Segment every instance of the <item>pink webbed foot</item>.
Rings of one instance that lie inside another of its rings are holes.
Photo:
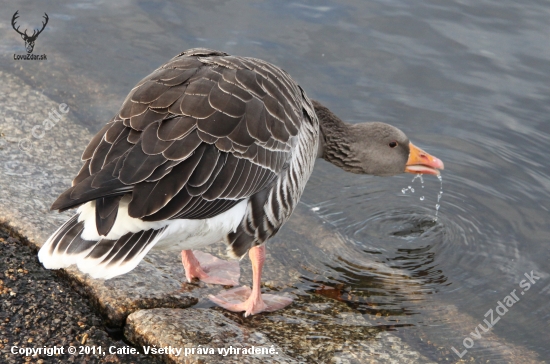
[[[268,294],[261,294],[261,275],[263,266],[265,259],[265,245],[260,245],[249,248],[249,256],[252,264],[253,276],[253,287],[252,291],[249,287],[244,286],[232,289],[221,293],[217,296],[210,295],[209,299],[215,303],[228,310],[235,312],[245,311],[244,315],[245,317],[263,312],[270,312],[281,309],[292,303],[292,299],[287,297],[279,296]]]
[[[193,278],[197,278],[205,283],[225,285],[233,286],[238,285],[240,274],[239,262],[235,261],[226,261],[200,251],[183,250],[182,253],[182,262],[184,266],[186,277],[188,282],[192,282]]]
[[[237,312],[245,311],[244,316],[254,315],[263,312],[272,312],[283,308],[291,304],[293,300],[288,297],[269,294],[253,295],[251,288],[244,286],[242,286],[222,292],[216,296],[209,295],[209,299],[218,305],[230,311]]]

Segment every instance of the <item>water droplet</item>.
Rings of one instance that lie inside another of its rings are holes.
[[[437,197],[437,202],[435,206],[436,207],[435,220],[433,221],[437,221],[438,219],[438,212],[440,207],[440,203],[441,197],[443,193],[442,179],[441,175],[440,175],[436,177],[439,179],[440,183],[440,190]]]
[[[421,172],[420,174],[416,174],[413,178],[411,182],[414,182],[417,178],[420,179],[420,180],[422,184],[424,183],[423,179],[423,175]]]
[[[406,191],[411,191],[409,192],[414,193],[414,188],[413,188],[410,186],[406,187],[408,188],[404,188],[400,191],[404,194],[408,192]]]
[[[422,201],[426,198],[423,196],[422,196],[420,197],[420,201]]]

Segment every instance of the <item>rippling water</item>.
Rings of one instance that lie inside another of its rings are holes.
[[[21,1],[16,5],[0,0],[6,15],[19,10],[28,19],[39,19],[45,10],[51,18],[48,30],[37,39],[35,53],[48,53],[48,63],[12,61],[12,53],[23,52],[22,41],[4,19],[0,27],[1,68],[13,72],[55,100],[68,103],[84,125],[95,131],[115,113],[128,90],[142,77],[183,49],[200,46],[266,59],[286,69],[311,96],[323,102],[342,118],[351,122],[380,120],[401,127],[413,142],[444,161],[442,206],[435,221],[439,180],[425,175],[423,185],[409,175],[386,178],[351,175],[319,160],[302,202],[342,238],[342,244],[318,257],[303,272],[304,289],[344,301],[364,315],[384,318],[379,324],[400,323],[400,335],[422,344],[425,337],[444,337],[457,348],[491,308],[516,288],[526,272],[535,271],[541,278],[491,331],[510,345],[534,351],[542,359],[549,359],[550,296],[549,239],[550,171],[548,159],[550,136],[550,2],[537,0],[517,1],[429,0],[278,2],[234,0],[189,3],[148,1],[106,3],[98,1],[64,3],[56,0],[37,7],[35,2]],[[513,360],[503,352],[479,344],[472,349],[476,362]],[[424,350],[440,361],[444,356],[438,348],[425,344]],[[304,251],[315,250],[315,246],[305,246]],[[416,190],[402,193],[409,185]],[[458,359],[451,351],[450,360]]]

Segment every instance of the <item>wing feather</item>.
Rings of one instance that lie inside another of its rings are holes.
[[[235,171],[239,170],[239,162],[244,161],[240,159],[235,157],[231,154],[228,154],[225,163],[222,167],[220,171],[209,187],[202,195],[202,197],[208,200],[214,200],[220,197],[225,190],[232,181],[234,176],[237,172]]]
[[[84,161],[91,159],[97,147],[102,140],[106,132],[113,126],[114,122],[115,121],[111,121],[104,126],[92,139],[88,145],[85,149],[81,158]]]
[[[94,153],[90,162],[89,169],[90,167],[90,174],[93,174],[101,170],[104,164],[107,154],[111,147],[111,143],[107,142],[104,137],[99,144]]]
[[[216,168],[221,152],[213,145],[208,145],[205,149],[200,162],[187,182],[187,184],[193,187],[198,187],[204,185],[210,177]]]
[[[182,211],[194,198],[189,194],[185,188],[180,191],[180,192],[170,199],[168,203],[163,207],[159,210],[153,214],[142,217],[142,220],[147,221],[158,221],[170,219],[177,218],[176,215]]]
[[[172,160],[180,160],[188,158],[191,153],[193,153],[202,142],[202,140],[199,136],[197,130],[193,130],[187,137],[177,140],[168,148],[163,152],[163,156],[167,159]]]
[[[85,179],[90,176],[90,168],[89,170],[90,159],[87,159],[81,169],[77,175],[73,180],[72,182],[72,186],[74,186],[79,183]]]
[[[107,235],[110,231],[115,223],[118,212],[118,208],[122,195],[119,196],[103,197],[96,200],[96,225],[99,235]]]
[[[124,163],[119,173],[118,177],[123,184],[130,185],[136,184],[151,176],[155,169],[166,161],[166,160],[162,154],[153,155],[149,155],[143,151],[142,145],[143,143],[143,136],[138,142],[130,151],[124,160]]]
[[[182,138],[186,136],[193,130],[196,128],[196,119],[188,116],[181,116],[175,117],[169,119],[163,120],[158,130],[158,136],[160,140],[168,141]]]
[[[194,186],[190,180],[186,187],[189,193],[194,196],[200,196],[204,198],[204,193],[211,187],[221,170],[224,166],[227,158],[227,154],[225,153],[218,158],[215,168],[212,171],[208,179],[203,183],[199,185]]]
[[[138,131],[142,131],[148,127],[152,123],[158,120],[162,120],[167,114],[158,110],[151,109],[147,109],[144,113],[134,116],[130,118],[130,125],[134,130]]]
[[[142,132],[134,129],[131,129],[128,135],[127,140],[130,143],[134,145],[140,140]],[[129,148],[131,148],[130,146]]]
[[[161,121],[156,121],[148,126],[144,131],[142,137],[142,144],[143,152],[149,155],[154,155],[159,154],[163,152],[171,146],[174,142],[173,140],[167,141],[162,140],[158,136],[158,132]]]
[[[111,146],[105,158],[104,164],[107,164],[123,155],[125,153],[134,145],[128,141],[128,137],[132,129],[127,127],[125,127],[118,136]]]
[[[169,202],[187,183],[189,179],[199,164],[202,158],[206,148],[206,144],[202,144],[191,157],[176,166],[163,178],[156,182],[145,182],[137,184],[134,188],[132,199],[128,208],[128,212],[131,217],[136,217],[140,218],[157,212]]]

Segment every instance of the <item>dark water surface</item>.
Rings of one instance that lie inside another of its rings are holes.
[[[0,1],[2,12],[0,28],[0,69],[15,74],[53,99],[68,104],[83,125],[95,132],[112,117],[135,82],[187,47],[204,46],[233,54],[263,58],[287,70],[311,97],[322,101],[343,119],[352,122],[375,120],[391,123],[405,131],[413,142],[444,161],[443,190],[438,219],[434,221],[440,183],[434,176],[425,176],[423,184],[411,175],[383,178],[347,174],[323,161],[319,161],[302,200],[332,229],[341,234],[343,245],[306,264],[294,262],[303,272],[303,288],[323,292],[322,286],[339,289],[341,299],[368,317],[379,317],[380,325],[397,325],[397,333],[434,360],[446,361],[437,345],[425,344],[423,337],[440,337],[452,363],[459,358],[449,350],[451,345],[462,351],[462,341],[514,288],[519,296],[524,273],[533,271],[540,278],[491,330],[497,341],[534,352],[541,361],[550,360],[550,218],[550,146],[550,5],[549,1],[399,0],[290,2],[286,1],[198,1],[187,5],[177,1],[63,2]],[[47,53],[48,62],[14,62],[13,53],[24,53],[23,42],[8,22],[16,10],[20,10],[22,27],[38,26],[43,12],[47,12],[51,21],[36,42],[35,54]],[[491,349],[474,340],[475,344],[464,359],[479,362],[517,362],[502,351]],[[464,316],[472,321],[461,326]]]

